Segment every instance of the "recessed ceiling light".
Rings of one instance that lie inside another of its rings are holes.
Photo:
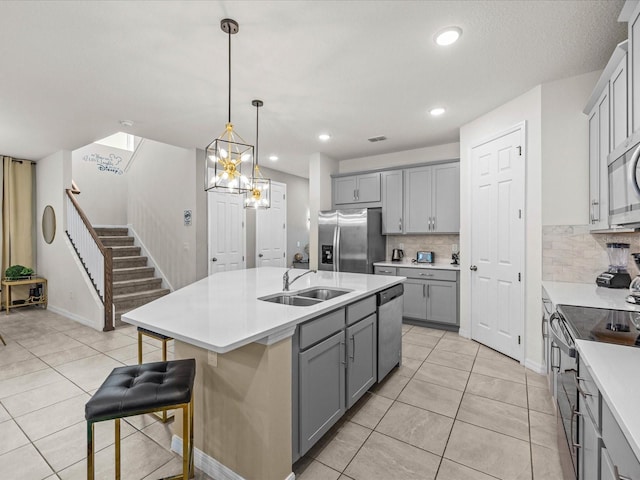
[[[441,46],[446,46],[450,45],[454,43],[458,40],[462,33],[462,29],[455,26],[451,26],[443,29],[436,34],[434,38],[436,43]]]
[[[269,160],[273,161],[277,161],[279,158],[279,157],[275,155],[271,155],[269,158]]]
[[[439,116],[445,113],[445,109],[441,107],[437,107],[430,110],[430,114],[433,116]]]
[[[318,135],[318,138],[322,141],[326,141],[330,140],[331,136],[328,134],[325,133]]]
[[[120,120],[120,125],[124,127],[129,127],[133,126],[134,122],[130,120]]]

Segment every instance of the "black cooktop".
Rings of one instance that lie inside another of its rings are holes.
[[[583,307],[563,305],[559,305],[558,310],[568,323],[577,339],[589,340],[640,347],[640,312]]]

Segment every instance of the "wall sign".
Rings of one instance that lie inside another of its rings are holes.
[[[112,153],[107,156],[102,155],[98,153],[92,153],[90,154],[84,155],[83,160],[90,163],[95,163],[99,171],[103,172],[112,173],[118,175],[122,175],[124,172],[121,165],[123,161],[122,157],[119,156]]]
[[[184,210],[184,225],[186,226],[190,226],[192,223],[192,210]]]

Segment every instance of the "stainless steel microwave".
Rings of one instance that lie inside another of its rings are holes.
[[[640,167],[639,163],[640,157],[640,143],[633,146],[622,155],[608,165],[609,207],[609,223],[612,225],[621,225],[640,224]]]

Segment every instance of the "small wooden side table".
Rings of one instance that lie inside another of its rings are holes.
[[[5,297],[5,307],[6,313],[8,316],[10,308],[13,308],[25,306],[42,304],[46,310],[47,306],[47,279],[40,277],[16,280],[2,279],[1,283],[3,288],[6,288]],[[11,287],[22,285],[33,285],[35,284],[42,284],[43,286],[41,294],[39,297],[29,297],[24,303],[13,305],[11,303]]]

